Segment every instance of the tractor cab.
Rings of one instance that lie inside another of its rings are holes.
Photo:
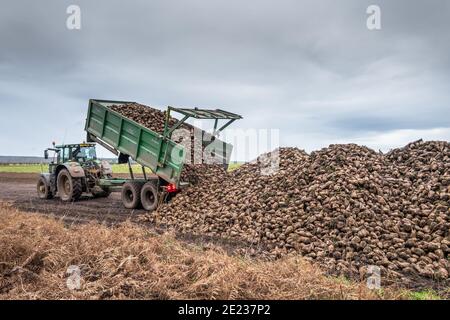
[[[63,151],[60,152],[61,162],[68,162],[72,161],[81,163],[91,161],[97,160],[95,144],[93,143],[84,143],[82,144],[75,144],[56,146]]]
[[[49,151],[55,152],[56,160],[53,158],[52,164],[59,164],[67,162],[82,162],[93,161],[97,160],[96,150],[95,143],[83,143],[81,144],[71,144],[54,146],[53,148],[49,148],[44,151],[44,155],[45,159],[49,159]]]

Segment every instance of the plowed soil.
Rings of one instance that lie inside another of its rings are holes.
[[[42,200],[37,197],[36,188],[37,174],[4,173],[0,173],[0,200],[12,203],[16,207],[24,211],[40,212],[63,217],[66,222],[86,222],[92,220],[96,220],[103,223],[110,224],[124,221],[128,219],[132,221],[140,214],[146,212],[142,210],[128,210],[123,207],[120,198],[120,193],[113,192],[109,198],[104,198],[96,199],[85,196],[79,201],[72,203],[65,203],[56,198],[49,200]]]

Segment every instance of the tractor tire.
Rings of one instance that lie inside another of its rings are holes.
[[[124,207],[128,209],[133,209],[140,208],[141,206],[141,195],[142,183],[136,182],[127,182],[123,185],[122,189],[121,196]]]
[[[111,191],[107,188],[105,188],[101,190],[103,191],[92,191],[92,194],[94,198],[108,198],[111,193]]]
[[[158,196],[158,192],[157,188],[155,184],[151,182],[146,182],[143,186],[141,190],[141,201],[143,209],[148,210],[146,211],[151,211],[155,210],[158,206],[159,197]]]
[[[41,176],[38,180],[37,185],[37,189],[38,197],[41,199],[51,199],[53,198],[53,194],[52,192],[49,184],[45,178]]]
[[[80,178],[73,178],[67,169],[64,169],[59,172],[57,179],[57,185],[58,193],[62,201],[77,201],[81,197],[82,193],[82,183]]]

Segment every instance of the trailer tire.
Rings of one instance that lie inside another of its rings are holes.
[[[45,178],[41,176],[38,180],[37,185],[37,189],[38,197],[41,199],[51,199],[53,198],[53,194],[51,190],[50,186],[46,178]]]
[[[141,205],[141,195],[142,183],[134,182],[127,182],[123,185],[122,189],[121,196],[124,207],[128,209],[135,209],[140,207]]]
[[[80,178],[73,178],[67,169],[64,169],[59,172],[57,179],[57,187],[59,196],[62,201],[77,201],[81,197],[82,193],[82,183]]]
[[[144,209],[148,211],[152,211],[156,209],[158,205],[158,192],[157,188],[155,184],[151,182],[148,182],[142,187],[141,192],[141,202]]]

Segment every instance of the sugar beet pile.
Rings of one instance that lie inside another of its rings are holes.
[[[180,231],[242,240],[255,245],[263,243],[274,256],[297,252],[309,259],[317,261],[329,272],[347,275],[359,275],[367,273],[367,265],[378,265],[384,274],[407,281],[412,277],[431,278],[437,280],[447,280],[450,269],[448,258],[450,246],[450,145],[446,142],[424,142],[418,141],[384,155],[354,144],[334,145],[308,155],[304,152],[295,148],[283,148],[279,149],[280,163],[279,171],[272,175],[261,175],[259,162],[246,164],[231,173],[205,170],[202,182],[185,190],[156,212],[148,215],[148,219],[156,223],[174,227]]]
[[[450,225],[450,143],[437,141],[425,142],[420,140],[385,154],[375,152],[371,149],[353,144],[333,145],[310,154],[296,148],[282,148],[277,151],[280,159],[279,168],[275,173],[267,175],[261,174],[268,158],[265,154],[252,163],[248,163],[231,172],[226,172],[216,165],[209,169],[204,166],[188,167],[193,172],[188,174],[194,184],[179,194],[171,201],[146,217],[149,221],[175,228],[181,232],[235,239],[257,246],[263,245],[274,257],[295,252],[317,262],[330,272],[347,275],[361,275],[366,273],[369,265],[380,266],[383,274],[406,281],[417,277],[445,281],[449,279]],[[155,126],[154,130],[160,132],[162,127],[154,119],[141,121],[142,112],[133,112],[134,120],[143,124]],[[158,111],[161,115],[161,124],[164,120],[164,112]]]

